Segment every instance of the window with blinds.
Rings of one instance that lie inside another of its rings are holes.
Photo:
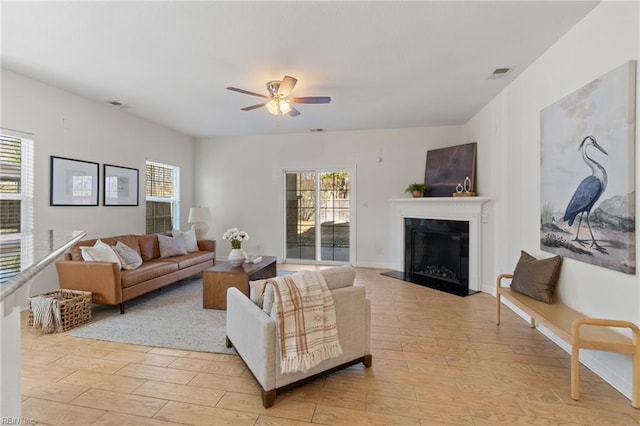
[[[17,233],[21,231],[21,182],[22,144],[20,139],[7,137],[2,136],[0,146],[0,192],[3,196],[0,200],[0,208],[2,213],[0,219],[0,233]]]
[[[147,161],[146,166],[146,180],[145,184],[146,192],[146,233],[154,233],[168,231],[179,226],[179,196],[178,192],[179,184],[179,167],[153,162]]]
[[[21,271],[21,239],[8,239],[6,240],[0,240],[0,283],[4,282],[16,275]]]
[[[33,141],[0,134],[0,283],[5,281],[19,273],[24,255],[20,237],[21,233],[33,231]]]

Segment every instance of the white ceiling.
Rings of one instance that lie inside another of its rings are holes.
[[[2,67],[102,103],[116,99],[127,106],[124,111],[195,137],[304,132],[320,127],[327,131],[413,127],[464,124],[549,47],[595,7],[597,2],[514,1],[380,2],[2,2]],[[326,105],[298,105],[301,116],[272,116],[263,108],[244,113],[240,108],[258,103],[262,99],[225,90],[228,85],[266,94],[265,82],[289,75],[299,78],[293,96],[331,96],[332,102]],[[494,69],[507,66],[514,69],[505,79],[489,79]]]

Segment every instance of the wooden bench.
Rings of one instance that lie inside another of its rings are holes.
[[[571,357],[571,397],[575,400],[579,400],[579,352],[580,348],[628,354],[632,355],[633,369],[633,386],[632,404],[633,408],[640,408],[640,329],[634,324],[626,321],[594,318],[588,317],[579,312],[559,303],[548,304],[534,299],[501,285],[501,280],[513,278],[513,274],[502,274],[497,277],[496,283],[497,311],[496,325],[500,325],[501,297],[504,297],[520,309],[530,316],[531,327],[535,327],[536,321],[570,344],[572,348]],[[609,327],[620,328],[629,328],[632,332],[631,338],[615,331]]]

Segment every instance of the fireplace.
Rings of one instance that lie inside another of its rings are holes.
[[[482,225],[487,221],[487,213],[482,206],[491,199],[485,197],[429,197],[425,198],[406,198],[390,200],[389,257],[389,265],[392,271],[383,273],[389,276],[465,296],[482,290]],[[457,257],[459,265],[452,263],[451,259]],[[419,243],[415,248],[416,240],[427,240]],[[487,284],[487,291],[491,291],[490,284]],[[406,253],[408,245],[410,253]]]
[[[404,218],[404,225],[405,234],[404,267],[403,280],[462,296],[470,295],[469,286],[469,221],[410,218]]]

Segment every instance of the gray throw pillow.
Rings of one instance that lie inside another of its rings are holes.
[[[558,256],[545,259],[538,259],[521,250],[521,256],[515,269],[511,285],[511,289],[543,302],[548,303],[552,303],[555,290],[561,267],[562,258]]]
[[[177,256],[181,255],[185,255],[188,253],[186,249],[184,239],[181,237],[171,237],[159,234],[158,233],[158,238],[160,253],[161,258]]]
[[[120,241],[117,241],[116,245],[111,247],[119,258],[121,263],[122,269],[128,270],[132,270],[140,267],[143,261],[139,253]]]
[[[195,235],[195,231],[191,230],[183,232],[173,228],[172,233],[172,237],[182,237],[184,240],[186,249],[188,253],[199,251],[198,245],[197,243],[197,239]]]

